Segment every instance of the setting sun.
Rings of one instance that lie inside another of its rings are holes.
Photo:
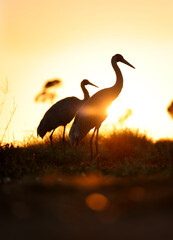
[[[127,106],[124,105],[122,101],[118,99],[117,101],[114,101],[108,109],[107,111],[108,115],[107,119],[106,121],[110,123],[115,123],[119,121],[122,115],[123,117],[124,115],[128,109],[127,110]],[[125,118],[124,121],[126,120]]]

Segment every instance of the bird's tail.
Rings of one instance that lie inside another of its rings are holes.
[[[42,139],[43,138],[47,131],[45,130],[44,123],[45,122],[41,121],[37,129],[37,138],[39,135]]]

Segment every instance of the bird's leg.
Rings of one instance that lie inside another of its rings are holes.
[[[95,142],[96,152],[96,156],[98,156],[98,137],[99,129],[97,129]]]
[[[91,162],[93,160],[92,157],[93,153],[92,148],[92,142],[95,134],[96,128],[94,128],[94,130],[90,140],[90,150],[91,158]]]
[[[65,155],[65,135],[66,125],[64,125],[63,136],[63,147],[64,157]]]
[[[99,128],[97,128],[96,137],[95,141],[96,153],[96,160],[98,168],[99,168],[99,159],[98,146],[98,140]]]
[[[50,138],[51,147],[53,148],[52,137],[53,134],[55,130],[54,128],[53,130],[49,138]]]
[[[63,133],[63,146],[65,142],[65,132],[66,126],[64,126]]]

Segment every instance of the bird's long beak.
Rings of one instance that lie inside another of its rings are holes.
[[[90,82],[88,84],[93,86],[99,88],[99,87],[95,85]]]
[[[135,67],[128,62],[127,62],[124,58],[122,62],[127,65],[135,69]]]

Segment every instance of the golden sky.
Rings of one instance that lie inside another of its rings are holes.
[[[58,96],[57,100],[69,96],[75,96],[82,98],[80,83],[83,78],[87,78],[101,88],[113,85],[115,81],[115,76],[110,61],[112,56],[117,53],[122,54],[126,60],[137,68],[134,70],[120,63],[120,67],[124,77],[124,86],[120,95],[116,102],[109,119],[116,123],[120,108],[123,113],[127,108],[132,109],[133,114],[126,122],[126,126],[145,130],[151,136],[156,138],[173,136],[173,122],[165,110],[173,97],[173,81],[172,66],[173,44],[173,0],[123,0],[119,1],[115,0],[66,0],[62,1],[58,0],[0,0],[0,79],[1,87],[6,78],[8,79],[9,91],[1,117],[0,137],[3,132],[13,107],[14,98],[17,108],[5,140],[21,140],[25,134],[35,133],[40,120],[51,104],[34,104],[34,97],[40,90],[44,82],[49,79],[60,78],[63,82],[62,86],[57,90]],[[93,87],[87,87],[92,95],[95,91]]]

